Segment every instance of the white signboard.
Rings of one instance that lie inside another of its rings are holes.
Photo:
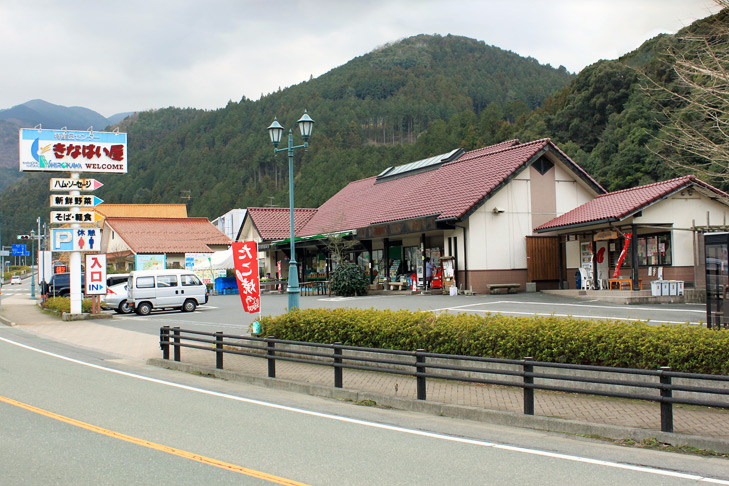
[[[84,179],[62,178],[52,178],[49,185],[51,191],[64,191],[75,190],[88,192],[89,191],[93,191],[104,185],[102,183],[94,179]]]
[[[103,217],[94,211],[80,211],[76,212],[68,211],[51,211],[50,216],[50,224],[86,223],[87,224],[91,224],[102,219]]]
[[[77,196],[67,195],[50,195],[50,207],[80,207],[85,208],[94,207],[99,204],[103,203],[103,200],[94,195],[81,195]]]
[[[95,252],[99,251],[101,240],[101,231],[97,229],[61,228],[51,228],[51,250],[57,252],[87,251],[91,252]]]
[[[107,287],[106,254],[87,254],[85,257],[85,291],[86,295],[106,295],[107,291]]]
[[[37,258],[39,269],[39,282],[50,282],[52,275],[53,271],[53,267],[52,252],[43,250],[44,251],[38,251],[38,260]]]
[[[127,173],[127,133],[83,131],[27,129],[20,129],[19,135],[20,141],[20,171],[55,172]]]

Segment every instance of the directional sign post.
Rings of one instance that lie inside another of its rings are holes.
[[[75,190],[87,192],[93,191],[104,185],[102,183],[94,179],[84,179],[62,178],[52,178],[50,181],[50,190],[53,191]]]

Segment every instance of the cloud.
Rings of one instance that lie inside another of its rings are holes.
[[[0,62],[6,74],[0,80],[0,109],[37,98],[67,106],[85,106],[108,116],[118,112],[174,106],[217,109],[244,96],[253,99],[322,74],[384,44],[420,33],[467,36],[575,72],[602,58],[616,58],[632,50],[659,32],[672,32],[719,9],[711,0],[687,2],[680,0],[613,0],[607,1],[477,0],[372,0],[365,2],[318,0],[303,1],[223,0],[198,1],[186,0],[131,0],[120,2],[38,0],[34,2],[5,0],[0,8]]]

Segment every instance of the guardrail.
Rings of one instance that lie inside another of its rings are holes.
[[[198,331],[165,326],[160,329],[160,345],[164,359],[169,360],[171,347],[174,361],[181,361],[181,348],[192,348],[216,353],[216,369],[223,369],[225,353],[267,359],[269,378],[276,378],[276,361],[287,361],[333,367],[333,387],[343,388],[343,369],[381,372],[416,377],[417,400],[426,400],[426,379],[434,379],[523,388],[523,414],[534,415],[535,390],[594,395],[654,402],[660,403],[661,432],[673,432],[673,404],[681,404],[729,409],[729,400],[719,401],[724,397],[729,397],[729,376],[676,372],[667,367],[651,370],[580,365],[534,361],[531,357],[515,360],[429,353],[423,350],[408,351],[346,346],[339,343],[329,344],[313,343]],[[686,384],[687,379],[721,384],[714,387]],[[692,396],[708,396],[713,399],[697,399]],[[560,383],[577,384],[577,386],[565,386]],[[645,389],[654,391],[653,395],[645,393]],[[677,391],[684,396],[673,396]],[[470,364],[464,366],[453,362]],[[621,391],[637,389],[644,391]]]

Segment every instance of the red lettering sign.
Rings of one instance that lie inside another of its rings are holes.
[[[257,249],[257,244],[255,241],[233,242],[232,247],[236,279],[241,299],[245,312],[252,313],[260,312],[260,290],[258,264]]]

